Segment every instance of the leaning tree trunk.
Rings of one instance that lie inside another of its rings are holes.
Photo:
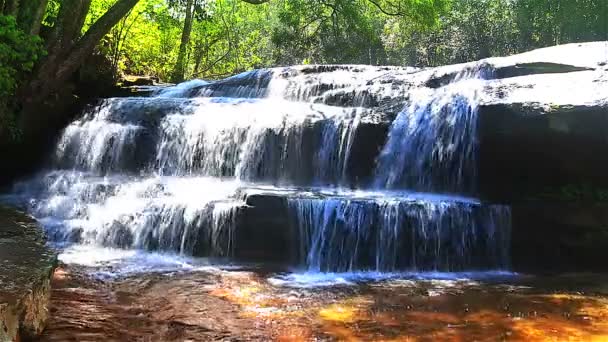
[[[18,22],[20,27],[23,31],[32,35],[38,35],[41,26],[42,20],[48,4],[48,0],[28,0],[26,1],[21,1],[20,7],[18,13]]]
[[[180,44],[179,52],[175,68],[172,79],[172,81],[176,83],[181,82],[184,80],[186,66],[187,62],[186,59],[187,51],[187,47],[189,43],[191,34],[193,21],[193,0],[187,0],[186,9],[186,16]]]
[[[87,57],[93,52],[97,44],[110,30],[116,24],[135,6],[139,0],[120,0],[114,5],[100,18],[96,21],[80,39],[76,39],[80,32],[91,0],[69,0],[65,2],[76,2],[81,5],[68,8],[65,15],[70,18],[73,13],[73,21],[63,20],[61,31],[57,34],[59,38],[49,46],[49,55],[39,68],[38,74],[30,88],[34,88],[32,93],[40,97],[46,97],[69,78],[82,64]]]
[[[41,113],[46,101],[50,99],[52,95],[63,89],[70,78],[84,62],[87,57],[91,55],[99,41],[137,4],[139,0],[119,0],[101,17],[93,24],[83,36],[78,39],[90,4],[92,0],[64,0],[61,10],[57,26],[48,43],[48,55],[42,63],[38,66],[36,76],[22,91],[22,112],[20,126],[24,134],[29,136],[37,134],[49,122],[62,119],[54,116],[60,113]]]

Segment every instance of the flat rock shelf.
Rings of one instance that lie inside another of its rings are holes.
[[[56,254],[45,244],[46,240],[44,233],[36,221],[32,218],[18,211],[4,207],[0,207],[0,341],[17,341],[30,339],[40,334],[44,328],[48,317],[47,307],[50,300],[50,280],[57,263]]]

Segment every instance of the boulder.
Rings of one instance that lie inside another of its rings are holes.
[[[511,202],[533,198],[550,188],[554,192],[566,186],[590,186],[594,188],[608,188],[608,139],[605,132],[608,127],[608,71],[600,67],[594,70],[547,74],[537,74],[487,82],[479,113],[480,164],[479,171],[481,193],[485,198]]]

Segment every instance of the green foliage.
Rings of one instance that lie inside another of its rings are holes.
[[[388,49],[390,63],[427,66],[464,62],[492,56],[507,55],[553,45],[606,39],[606,2],[601,0],[452,0],[450,10],[440,17],[438,24],[428,31],[406,22],[393,20],[385,36],[385,45]]]
[[[493,56],[511,54],[551,45],[573,42],[605,39],[605,20],[602,16],[603,0],[299,0],[274,0],[262,5],[251,5],[239,0],[194,0],[195,20],[187,52],[187,78],[217,78],[254,68],[295,64],[330,63],[379,64],[430,66],[462,62]],[[141,0],[137,7],[103,40],[100,49],[113,58],[117,70],[128,74],[155,75],[167,80],[176,63],[184,17],[185,0]],[[115,0],[93,0],[88,22],[92,24]]]
[[[43,55],[42,42],[40,38],[36,36],[31,36],[26,34],[18,28],[15,18],[11,16],[6,16],[0,15],[0,137],[8,134],[14,137],[16,135],[14,115],[11,109],[12,101],[11,101],[20,82],[27,74],[33,70],[36,61]]]
[[[603,202],[608,202],[608,189],[598,188],[588,184],[569,184],[559,187],[553,187],[545,188],[544,190],[537,194],[530,196],[530,199],[535,200],[572,201]]]
[[[0,16],[0,97],[6,97],[12,95],[16,89],[18,82],[23,76],[34,68],[35,63],[43,53],[41,46],[41,39],[36,36],[30,36],[21,31],[17,26],[15,19],[11,16]]]

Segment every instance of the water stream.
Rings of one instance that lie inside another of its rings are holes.
[[[336,68],[313,74],[290,68],[255,71],[217,82],[194,81],[158,91],[153,97],[116,98],[104,100],[66,128],[47,167],[34,178],[18,183],[6,199],[26,207],[46,227],[52,243],[62,249],[62,261],[85,268],[92,274],[110,279],[173,271],[199,272],[202,267],[234,267],[250,261],[232,259],[243,224],[250,218],[243,214],[253,193],[283,203],[273,212],[283,227],[256,227],[262,235],[267,228],[297,237],[287,247],[297,258],[282,261],[280,272],[266,280],[275,285],[319,286],[379,281],[383,279],[454,278],[509,276],[510,211],[506,206],[483,203],[476,199],[477,95],[484,83],[478,74],[463,77],[439,89],[388,86],[382,79],[398,72],[406,76],[410,69],[354,67]],[[385,108],[402,107],[392,114]],[[250,260],[259,266],[264,260]]]

